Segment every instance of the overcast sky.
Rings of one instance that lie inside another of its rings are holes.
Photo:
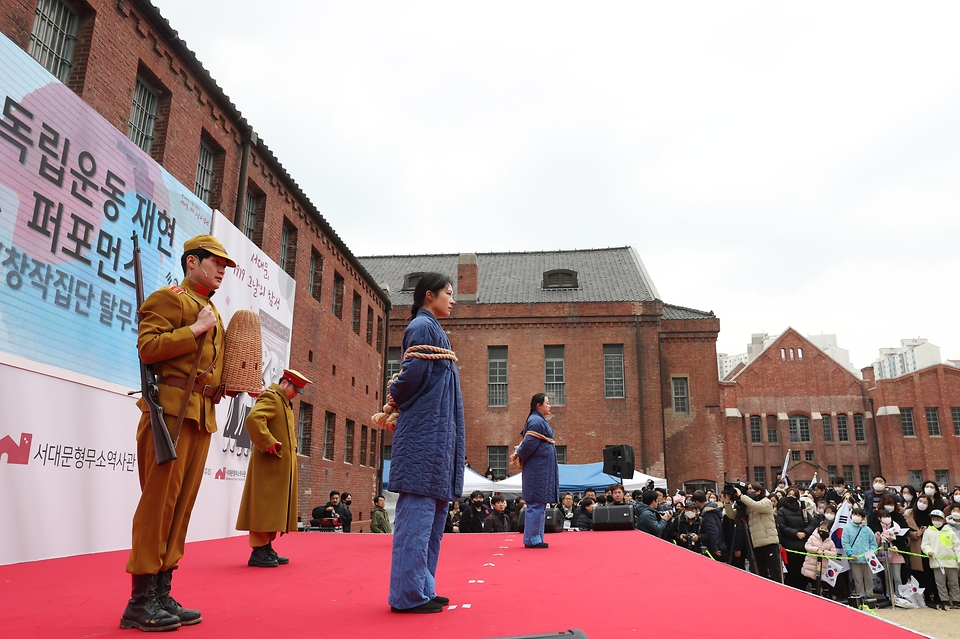
[[[942,358],[960,359],[958,273],[960,216],[960,3],[564,2],[277,2],[152,0],[356,255],[578,249],[630,245],[637,249],[665,302],[714,311],[722,322],[717,351],[740,354],[754,332],[835,333],[857,367],[872,364],[880,347],[897,346],[901,338],[924,337],[940,347]]]

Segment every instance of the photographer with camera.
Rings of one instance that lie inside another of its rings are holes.
[[[747,527],[749,532],[748,543],[752,544],[753,555],[756,559],[756,571],[758,575],[782,583],[780,554],[779,549],[779,537],[774,516],[772,501],[765,495],[765,489],[757,482],[751,482],[745,491],[740,486],[732,485],[733,494],[731,501],[724,503],[725,514],[732,519],[736,519],[735,503],[745,508],[748,513]]]
[[[721,499],[724,511],[722,522],[723,537],[728,553],[726,560],[727,563],[742,570],[746,570],[746,560],[749,555],[748,536],[749,532],[747,527],[748,513],[746,507],[736,500],[736,492],[734,484],[726,483],[721,493]],[[735,484],[746,489],[747,485],[741,481]],[[732,505],[728,512],[727,505]]]
[[[646,532],[656,537],[663,537],[664,531],[672,517],[672,514],[668,512],[661,515],[656,508],[655,505],[658,499],[658,493],[652,490],[644,491],[641,497],[641,503],[635,505],[635,510],[636,520],[635,527],[639,530]]]
[[[701,532],[702,522],[695,502],[688,501],[683,504],[683,510],[668,528],[668,540],[672,541],[681,547],[699,553],[701,545]]]
[[[699,511],[701,520],[701,546],[705,547],[713,558],[726,561],[726,546],[722,532],[722,517],[720,509],[716,502],[709,499],[706,493],[698,490],[693,493],[693,499]]]

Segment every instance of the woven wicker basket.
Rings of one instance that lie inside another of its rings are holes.
[[[261,324],[257,314],[249,310],[239,310],[232,317],[224,339],[224,365],[222,381],[227,391],[256,393],[261,391],[263,385]]]

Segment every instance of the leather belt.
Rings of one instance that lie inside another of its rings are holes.
[[[196,393],[208,398],[214,398],[222,394],[222,386],[215,386],[205,385],[198,381],[193,385],[192,392]],[[173,386],[187,391],[188,383],[186,379],[176,377],[158,376],[157,381],[162,384]]]

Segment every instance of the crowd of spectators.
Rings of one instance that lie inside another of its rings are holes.
[[[866,491],[848,487],[842,477],[832,477],[830,487],[820,482],[795,487],[782,480],[771,492],[759,483],[727,484],[719,496],[715,491],[677,492],[670,497],[664,489],[649,487],[629,493],[619,483],[609,487],[600,495],[590,488],[579,495],[564,493],[554,508],[565,530],[591,530],[597,508],[626,505],[631,508],[635,528],[694,552],[801,590],[808,590],[844,602],[854,595],[869,603],[879,597],[891,596],[885,572],[875,576],[866,562],[873,550],[889,571],[895,594],[912,576],[921,584],[927,606],[960,608],[960,590],[957,585],[958,561],[960,554],[960,485],[951,491],[929,480],[917,488],[908,485],[894,491],[880,475]],[[489,499],[477,490],[468,499],[450,504],[446,533],[522,532],[524,504],[522,498],[496,495]],[[850,566],[831,587],[824,578],[830,558],[846,559]],[[833,534],[838,512],[849,502],[848,518],[841,533]]]

